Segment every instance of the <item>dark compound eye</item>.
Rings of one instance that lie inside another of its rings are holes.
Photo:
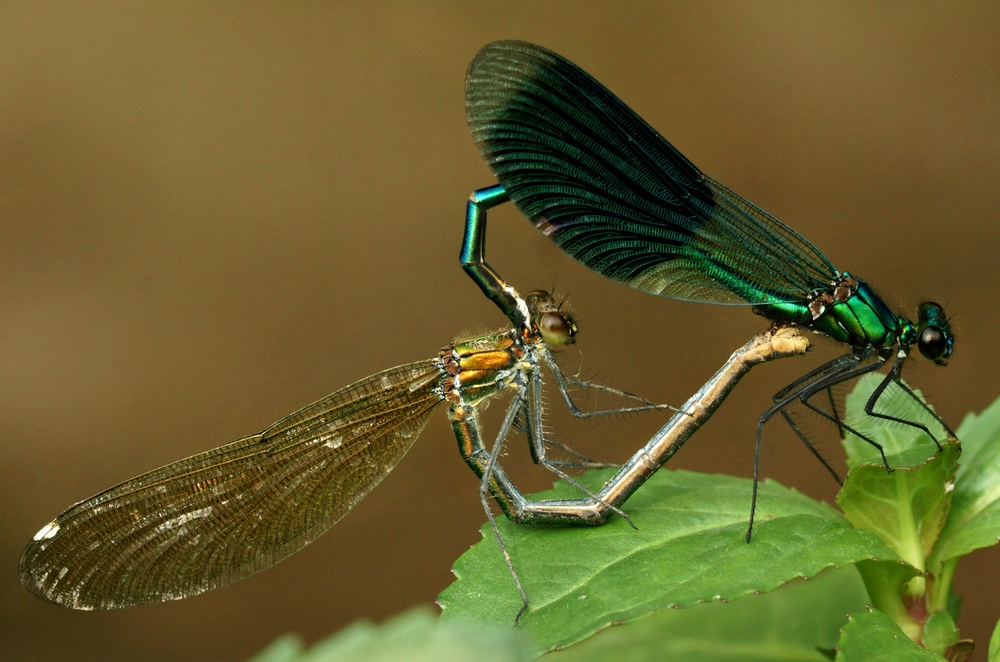
[[[542,315],[537,323],[539,332],[546,343],[552,345],[557,345],[570,344],[574,342],[573,337],[576,332],[576,328],[574,324],[566,319],[560,312],[547,312]]]
[[[942,330],[934,326],[927,326],[921,332],[918,341],[918,349],[923,356],[930,360],[936,361],[942,358],[945,354],[947,350],[947,341],[945,335]]]

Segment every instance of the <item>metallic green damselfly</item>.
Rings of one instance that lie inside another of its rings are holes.
[[[919,428],[940,444],[927,426],[911,414],[933,417],[951,436],[955,435],[943,420],[901,380],[902,369],[914,346],[927,358],[942,366],[953,351],[954,338],[942,306],[931,301],[919,304],[916,322],[893,312],[864,280],[837,270],[807,239],[698,169],[609,90],[568,60],[539,46],[520,41],[500,41],[485,46],[470,64],[466,79],[467,118],[473,138],[500,184],[473,192],[467,207],[465,238],[460,259],[467,272],[514,323],[519,325],[522,314],[498,284],[502,282],[484,259],[486,210],[509,200],[572,257],[601,274],[645,292],[682,300],[748,306],[777,326],[798,326],[848,345],[851,351],[817,368],[778,392],[758,421],[748,542],[752,534],[763,427],[778,412],[838,482],[842,481],[790,415],[788,407],[797,402],[879,449],[886,469],[892,471],[882,448],[872,437],[839,417],[831,387],[892,364],[864,407],[869,417]],[[916,405],[909,415],[875,410],[880,398],[891,384],[905,391]],[[829,411],[811,401],[820,392],[830,397]]]

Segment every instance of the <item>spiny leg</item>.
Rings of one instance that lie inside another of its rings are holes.
[[[577,461],[556,461],[550,460],[550,462],[558,466],[589,468],[600,468],[615,467],[619,465],[597,462],[592,458],[550,437],[546,434],[542,434],[542,442],[575,457]],[[513,424],[514,428],[523,433],[530,438],[532,433],[528,428],[526,417],[527,407],[521,409]],[[537,464],[537,454],[533,445],[529,444],[529,449],[532,455],[532,460]]]
[[[754,456],[751,507],[749,522],[745,538],[747,543],[750,543],[755,515],[758,490],[760,457],[762,444],[762,432],[764,426],[776,412],[781,410],[786,403],[780,405],[776,405],[769,409],[759,418],[758,425]]]
[[[855,353],[850,352],[825,363],[812,370],[788,385],[775,394],[774,401],[785,399],[788,394],[797,390],[806,383],[813,383],[819,379],[856,365],[866,357],[859,358]]]
[[[853,352],[832,360],[818,367],[794,381],[773,396],[773,401],[776,403],[786,398],[790,392],[800,388],[805,384],[810,384],[826,376],[856,365],[859,359]],[[784,406],[780,411],[784,419],[796,435],[828,471],[839,485],[843,484],[841,478],[812,443],[806,434],[795,422]],[[833,404],[832,391],[829,395]]]
[[[533,460],[570,484],[595,501],[601,504],[627,521],[633,529],[637,529],[629,516],[619,508],[606,502],[576,480],[557,467],[547,459],[544,441],[543,420],[543,406],[541,401],[542,383],[540,370],[537,366],[531,376],[527,387],[528,393],[526,416],[527,420],[527,432]]]
[[[833,391],[831,386],[829,386],[825,389],[830,403],[830,407],[832,415],[839,420],[843,420],[842,419],[837,409],[836,402]],[[840,433],[843,439],[843,432],[841,428]]]
[[[860,368],[850,369],[862,359],[851,354],[832,361],[811,372],[807,377],[811,376],[815,379],[792,394],[787,387],[780,391],[786,395],[759,417],[755,448],[751,511],[746,537],[747,542],[750,542],[755,514],[759,479],[759,465],[764,425],[778,412],[783,410],[789,404],[798,399],[812,409],[813,406],[801,399],[841,382],[864,374],[880,367],[884,361]],[[885,458],[885,454],[880,445],[873,441],[865,439],[877,447]],[[792,384],[799,385],[808,380],[801,378]],[[819,413],[829,416],[826,412],[815,408]],[[829,371],[826,375],[822,374],[823,367]],[[834,419],[839,426],[844,424]],[[850,361],[846,360],[850,356]]]
[[[492,450],[488,452],[483,442],[476,411],[460,403],[453,404],[449,409],[449,416],[463,459],[481,479],[480,488],[481,501],[522,600],[522,607],[515,618],[515,626],[528,607],[527,597],[502,538],[483,489],[484,483],[509,520],[519,523],[599,525],[605,522],[611,513],[607,506],[590,498],[526,501],[497,462],[505,436],[524,402],[524,387],[522,387],[510,407]]]
[[[811,442],[806,434],[800,429],[786,409],[781,409],[780,412],[793,431],[832,476],[839,486],[843,486],[843,482],[838,473],[831,467],[827,461]]]
[[[612,512],[602,503],[589,498],[544,500],[526,500],[513,484],[498,462],[494,461],[488,487],[504,513],[512,522],[523,523],[596,525],[602,524]],[[453,404],[449,409],[449,415],[462,457],[481,480],[486,473],[489,454],[483,442],[477,414],[474,409],[461,404]]]
[[[659,405],[639,396],[612,387],[580,381],[565,376],[546,348],[542,353],[543,359],[555,377],[558,388],[571,413],[578,418],[586,418],[664,409],[679,411],[674,407],[667,405]],[[577,406],[568,391],[567,382],[604,391],[626,398],[633,399],[644,404],[640,406],[590,412],[583,412]],[[553,439],[540,435],[544,442],[561,449],[566,452],[579,458],[580,462],[557,461],[547,460],[548,467],[607,468],[620,466],[613,463],[596,462],[591,458]],[[535,462],[541,464],[538,459],[539,454],[532,445],[532,457]],[[515,427],[519,430],[527,432],[526,427],[515,422]]]
[[[665,404],[656,404],[643,397],[626,391],[602,384],[566,377],[563,386],[572,385],[612,394],[627,399],[631,399],[643,404],[636,406],[593,411],[582,411],[569,394],[568,389],[560,391],[572,414],[578,418],[587,418],[657,410],[668,410],[676,412],[680,412],[678,408]]]
[[[806,407],[835,424],[844,432],[849,432],[876,448],[881,455],[887,474],[892,472],[883,447],[872,439],[836,417],[810,402],[810,398],[823,390],[838,384],[864,375],[879,369],[885,364],[885,359],[881,357],[871,364],[842,373],[829,376],[802,390],[797,394],[799,399]]]
[[[885,359],[880,359],[870,366],[846,374],[836,379],[833,375],[824,379],[825,383],[824,387],[831,404],[831,412],[827,412],[808,401],[819,391],[814,388],[809,389],[812,393],[801,391],[800,400],[811,410],[836,424],[840,430],[842,436],[848,431],[878,449],[888,472],[891,472],[884,450],[880,444],[843,422],[837,411],[832,391],[833,385],[878,369],[885,363]],[[885,377],[869,398],[865,407],[866,414],[878,418],[897,422],[921,429],[930,436],[940,450],[942,446],[926,426],[921,423],[873,411],[875,406],[889,384],[894,381],[913,399],[918,403],[950,432],[950,428],[914,393],[901,381],[901,370],[906,357],[899,357]],[[782,410],[787,420],[789,416]]]
[[[488,501],[491,484],[498,457],[506,437],[520,409],[523,405],[523,387],[515,396],[509,407],[493,447],[490,452],[485,465],[480,484],[480,498],[490,524],[507,565],[522,600],[522,606],[515,618],[515,627],[518,623],[520,618],[528,610],[528,599],[513,565],[512,560],[501,535]]]
[[[894,382],[898,385],[927,412],[929,412],[954,438],[954,434],[935,412],[920,398],[901,381],[901,370],[906,359],[905,355],[897,358],[892,367],[885,377],[869,398],[865,406],[865,413],[873,417],[900,423],[922,430],[933,440],[939,451],[943,448],[940,443],[927,427],[921,423],[886,414],[879,413],[874,411],[874,406],[881,397],[890,383]]]
[[[579,468],[616,468],[621,465],[614,463],[598,462],[568,446],[548,437],[544,437],[544,442],[580,459],[580,461],[571,461],[549,460],[550,463],[556,466]]]
[[[544,443],[559,449],[568,454],[575,456],[580,461],[564,461],[550,460],[551,463],[557,466],[580,468],[608,468],[619,467],[620,465],[613,463],[609,463],[597,462],[590,457],[548,436],[543,436]],[[520,418],[514,422],[514,428],[523,433],[527,433],[527,425],[521,422]]]
[[[754,458],[751,505],[751,511],[745,540],[750,543],[755,515],[759,480],[759,468],[764,426],[777,412],[783,411],[785,407],[797,398],[797,392],[789,396],[790,392],[804,384],[808,386],[821,380],[825,374],[836,374],[845,370],[856,364],[859,359],[852,353],[837,358],[811,371],[774,395],[775,404],[760,416],[757,429]],[[807,447],[813,450],[813,446],[800,435],[800,439],[806,442]],[[793,431],[798,429],[793,425]]]
[[[913,399],[939,423],[953,439],[957,439],[956,433],[946,423],[922,398],[917,396],[906,384],[902,382],[901,377],[897,375],[896,383],[901,388]]]
[[[675,407],[664,404],[656,404],[640,396],[612,387],[583,381],[565,376],[546,347],[541,353],[546,364],[554,375],[557,387],[571,413],[578,418],[587,418],[656,410],[670,410],[676,412],[682,411]],[[638,406],[586,412],[579,409],[569,392],[567,384],[572,384],[610,393],[627,399],[631,399],[643,403]]]

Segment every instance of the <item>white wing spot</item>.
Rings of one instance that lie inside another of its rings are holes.
[[[68,574],[69,570],[67,567],[63,567],[60,571],[58,577],[58,579],[62,579],[67,574]]]
[[[545,236],[549,236],[554,233],[557,229],[546,217],[541,217],[534,222],[535,227],[541,231]]]
[[[411,393],[423,387],[430,382],[438,378],[438,373],[431,373],[425,376],[421,379],[417,379],[419,375],[417,370],[413,370],[414,374],[412,378],[416,381],[411,382],[408,388]]]
[[[381,378],[381,384],[383,388],[388,389],[392,388],[392,384],[388,377],[383,375]]]
[[[324,444],[324,446],[334,449],[339,448],[342,444],[343,440],[341,436],[337,436],[327,440]]]
[[[204,508],[183,514],[179,516],[166,521],[156,527],[156,532],[167,530],[180,526],[190,521],[195,519],[207,517],[214,511],[212,505]]]
[[[52,538],[57,535],[60,528],[54,520],[37,532],[33,538],[34,541],[38,541]]]

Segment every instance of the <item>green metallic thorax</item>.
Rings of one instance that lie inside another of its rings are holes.
[[[784,303],[755,306],[754,311],[780,324],[791,324],[804,327],[855,347],[872,346],[878,348],[891,346],[897,342],[901,328],[899,319],[863,280],[857,279],[857,283],[851,294],[842,301],[833,300],[825,305],[818,317],[814,317],[815,304]]]

